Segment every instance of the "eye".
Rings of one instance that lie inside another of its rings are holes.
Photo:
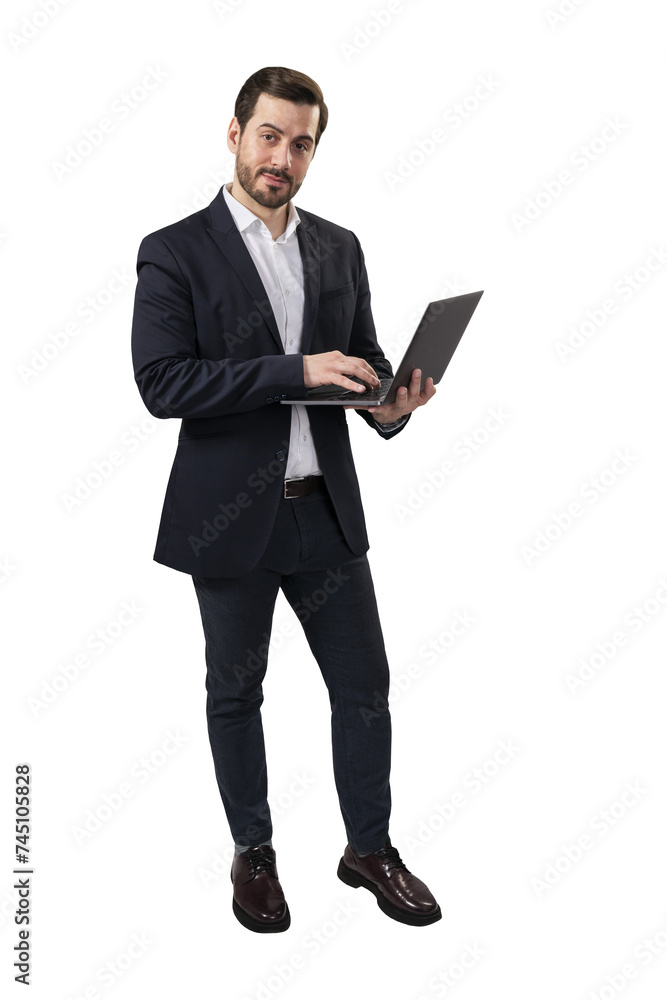
[[[266,133],[262,134],[261,138],[265,139],[266,138],[273,139],[274,137],[272,133]]]

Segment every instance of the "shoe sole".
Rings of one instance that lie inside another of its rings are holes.
[[[252,917],[245,911],[240,906],[234,898],[232,902],[234,915],[243,926],[252,931],[260,933],[268,933],[281,932],[288,929],[291,922],[291,918],[289,909],[286,905],[286,915],[279,921],[264,922]]]
[[[375,895],[380,909],[389,917],[405,924],[421,926],[430,924],[440,919],[442,915],[439,905],[431,914],[416,914],[403,910],[389,902],[381,891],[374,883],[349,869],[341,858],[337,873],[339,879],[352,888],[364,887]]]

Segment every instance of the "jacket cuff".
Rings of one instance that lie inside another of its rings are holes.
[[[396,430],[406,422],[409,416],[405,415],[397,420],[389,423],[383,423],[373,420],[378,430],[382,433],[388,433]]]

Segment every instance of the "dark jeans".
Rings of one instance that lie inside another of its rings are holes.
[[[329,690],[334,776],[347,837],[352,849],[365,854],[383,847],[387,839],[391,803],[389,779],[392,724],[387,706],[389,671],[370,569],[366,555],[355,556],[346,544],[327,492],[316,492],[304,497],[281,499],[269,545],[257,567],[241,578],[193,578],[202,617],[206,643],[207,723],[218,785],[235,844],[252,846],[271,839],[272,826],[267,797],[267,768],[260,710],[274,607],[279,587],[295,611]]]

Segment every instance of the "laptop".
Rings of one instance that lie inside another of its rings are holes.
[[[420,392],[429,376],[436,385],[442,377],[481,298],[483,291],[476,291],[429,303],[393,378],[381,379],[380,386],[360,391],[350,390],[331,384],[308,389],[304,398],[280,399],[282,404],[321,405],[349,405],[356,402],[364,406],[378,406],[394,403],[398,387],[409,385],[413,370],[418,367],[422,372]],[[355,381],[362,381],[355,376]]]

